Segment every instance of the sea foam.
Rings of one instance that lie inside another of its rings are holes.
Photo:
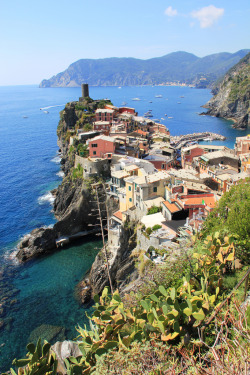
[[[48,202],[52,205],[53,205],[53,201],[54,203],[55,197],[51,194],[53,193],[49,192],[45,194],[38,198],[38,203],[41,205],[46,204]]]

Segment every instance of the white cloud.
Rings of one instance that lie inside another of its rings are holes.
[[[176,16],[177,14],[177,10],[172,8],[172,6],[169,6],[165,11],[164,13],[166,13],[164,14],[170,17]]]
[[[199,9],[201,10],[193,11],[191,14],[192,17],[197,19],[200,23],[200,27],[203,28],[207,28],[212,26],[219,18],[223,16],[224,12],[224,9],[222,8],[216,8],[215,6],[211,5],[206,7]]]

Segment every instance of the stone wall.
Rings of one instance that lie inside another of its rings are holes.
[[[76,169],[79,163],[82,167],[83,169],[83,177],[86,178],[96,175],[105,174],[109,175],[110,173],[110,165],[108,160],[106,159],[95,159],[95,160],[87,158],[82,157],[78,155],[75,155],[75,167]]]

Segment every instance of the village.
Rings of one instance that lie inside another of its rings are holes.
[[[134,108],[123,107],[119,108],[107,103],[95,110],[92,119],[92,130],[88,131],[79,128],[76,134],[72,135],[69,141],[70,145],[78,144],[84,144],[84,153],[79,152],[75,157],[75,169],[82,170],[83,178],[98,176],[105,176],[105,185],[107,195],[116,201],[119,207],[108,219],[108,239],[111,246],[119,247],[121,227],[132,221],[139,222],[137,233],[138,247],[144,250],[150,258],[159,263],[164,257],[164,252],[174,248],[178,238],[190,236],[201,229],[205,219],[214,208],[222,195],[234,185],[250,176],[250,136],[237,137],[234,149],[216,145],[202,145],[197,142],[191,141],[202,135],[189,135],[190,141],[183,142],[183,138],[170,137],[169,131],[165,126],[146,117],[139,116]],[[88,85],[82,85],[82,92],[83,96],[80,101],[84,102],[84,97],[88,97]]]

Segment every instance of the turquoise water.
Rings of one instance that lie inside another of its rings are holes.
[[[10,256],[15,248],[16,244],[21,237],[36,227],[53,224],[55,220],[52,210],[52,198],[49,192],[61,182],[56,130],[59,119],[59,112],[67,102],[78,99],[81,94],[80,88],[66,88],[40,89],[35,86],[19,86],[15,87],[0,87],[0,276],[3,269],[5,275],[0,278],[0,301],[5,305],[2,317],[6,325],[0,330],[0,371],[8,369],[13,358],[23,355],[25,347],[33,330],[44,324],[65,327],[65,337],[74,338],[76,334],[75,325],[86,323],[85,310],[80,306],[75,294],[75,286],[90,267],[101,244],[94,238],[89,238],[84,241],[47,257],[38,259],[20,266],[16,264]],[[127,106],[135,107],[140,116],[151,108],[154,116],[168,127],[172,135],[175,135],[207,130],[225,135],[227,139],[223,144],[233,148],[236,136],[243,136],[248,132],[232,129],[230,122],[221,119],[197,115],[204,109],[200,108],[211,96],[209,91],[178,87],[147,87],[90,87],[90,96],[95,99],[109,97],[114,105],[121,106],[122,102],[127,102]],[[137,96],[141,101],[132,101]],[[155,98],[155,95],[162,95],[162,98]]]

